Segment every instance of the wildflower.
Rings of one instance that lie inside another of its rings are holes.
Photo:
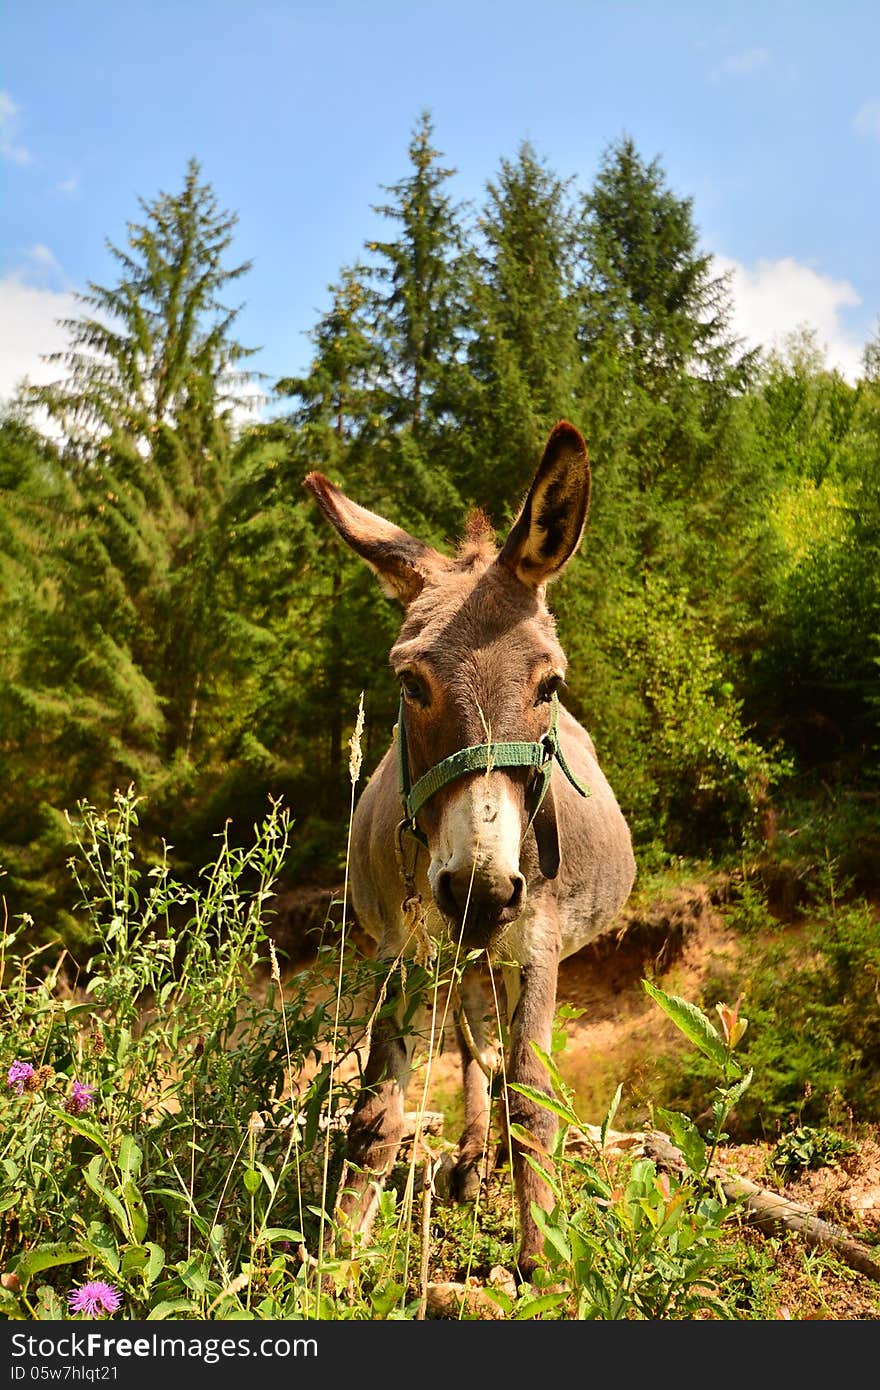
[[[74,1080],[71,1092],[64,1103],[64,1108],[67,1113],[81,1115],[92,1105],[96,1088],[92,1085]]]
[[[733,1049],[741,1039],[748,1025],[748,1019],[739,1017],[739,1010],[743,997],[742,993],[733,1006],[721,1003],[716,1004],[716,1010],[720,1016],[725,1042],[729,1048]]]
[[[51,1066],[46,1065],[42,1065],[29,1077],[24,1081],[24,1090],[31,1092],[36,1092],[42,1089],[43,1085],[47,1084],[54,1078],[54,1072]]]
[[[121,1296],[113,1286],[101,1280],[87,1282],[79,1288],[71,1291],[67,1297],[72,1313],[80,1313],[87,1317],[99,1317],[106,1313],[115,1313],[121,1304]]]
[[[23,1093],[26,1083],[35,1073],[34,1067],[29,1063],[15,1060],[8,1070],[8,1079],[7,1084],[9,1089],[13,1089],[20,1097]]]

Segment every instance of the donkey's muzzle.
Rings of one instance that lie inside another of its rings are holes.
[[[441,911],[455,927],[463,943],[475,947],[485,946],[505,926],[516,919],[522,912],[526,898],[526,881],[520,873],[493,875],[479,873],[470,868],[453,871],[445,870],[438,875],[434,888],[435,899]]]

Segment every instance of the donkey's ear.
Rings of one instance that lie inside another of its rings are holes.
[[[386,595],[407,605],[420,593],[429,574],[445,566],[446,562],[441,554],[381,517],[353,502],[320,472],[310,472],[304,480],[304,485],[311,491],[325,515],[345,542],[373,568]]]
[[[536,589],[557,576],[580,543],[590,501],[591,475],[585,443],[579,432],[569,422],[561,421],[555,426],[548,439],[543,456],[526,499],[499,555],[499,561],[506,566],[528,587]]]

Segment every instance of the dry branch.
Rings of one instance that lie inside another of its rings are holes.
[[[717,1166],[710,1169],[710,1176],[716,1180],[729,1200],[743,1202],[749,1218],[762,1228],[773,1230],[780,1227],[798,1233],[812,1246],[832,1248],[850,1267],[880,1282],[880,1264],[870,1247],[855,1238],[843,1228],[819,1218],[802,1205],[793,1202],[768,1189],[762,1188],[748,1179],[734,1175]],[[680,1172],[687,1167],[682,1155],[667,1136],[658,1131],[649,1131],[641,1136],[644,1153],[661,1167]]]

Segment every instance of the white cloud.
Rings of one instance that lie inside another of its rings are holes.
[[[69,196],[78,192],[79,188],[79,177],[75,173],[68,178],[60,181],[55,186],[55,191]]]
[[[23,165],[30,163],[32,159],[30,152],[23,146],[16,142],[19,108],[7,91],[0,91],[0,156],[16,164]]]
[[[862,105],[854,118],[853,123],[854,128],[858,133],[880,139],[880,100],[869,100]]]
[[[29,249],[28,258],[39,270],[50,271],[57,274],[61,274],[61,267],[52,250],[42,243],[36,243]]]
[[[76,316],[82,309],[71,292],[37,287],[25,283],[20,274],[12,274],[0,279],[0,403],[10,400],[25,377],[33,384],[43,384],[59,377],[58,366],[42,361],[42,355],[61,350],[67,346],[67,332],[55,321]]]
[[[28,282],[48,270],[55,277],[63,272],[52,250],[38,243],[29,250],[27,267],[0,278],[0,407],[11,401],[23,383],[41,385],[64,377],[64,365],[44,361],[46,355],[65,350],[69,345],[69,333],[58,321],[80,318],[84,308],[71,289],[54,289]],[[262,419],[266,404],[262,386],[252,381],[231,388],[244,399],[232,409],[233,423],[238,430]],[[41,412],[34,418],[39,427],[52,436],[58,437],[58,427]]]
[[[718,255],[714,259],[718,273],[730,272],[733,307],[733,329],[750,347],[781,348],[787,336],[805,327],[814,329],[828,367],[838,369],[852,382],[860,375],[864,344],[849,333],[841,321],[841,311],[861,304],[861,297],[849,281],[833,279],[790,257],[773,261],[759,260],[753,269],[729,258]]]

